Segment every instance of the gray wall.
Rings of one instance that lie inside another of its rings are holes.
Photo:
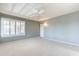
[[[79,44],[79,12],[75,12],[70,14],[69,14],[57,17],[53,18],[49,20],[47,20],[48,24],[48,27],[44,27],[44,37],[51,40],[61,41],[62,43],[62,41],[68,43]]]
[[[12,17],[10,18],[14,18],[18,20],[23,20],[27,23],[25,25],[25,29],[26,35],[24,36],[18,36],[10,37],[6,37],[4,38],[0,36],[0,43],[2,43],[12,41],[23,39],[29,38],[33,37],[40,36],[40,23],[35,21],[24,19],[16,17]],[[6,16],[0,16],[3,17],[8,17]]]

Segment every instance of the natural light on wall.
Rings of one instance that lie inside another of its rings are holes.
[[[46,22],[44,22],[43,25],[44,27],[48,27],[48,23]]]

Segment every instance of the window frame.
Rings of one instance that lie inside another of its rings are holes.
[[[1,37],[10,37],[19,36],[24,36],[25,34],[25,26],[26,22],[24,20],[20,20],[11,18],[5,17],[1,17],[1,33]],[[5,28],[3,26],[7,26],[3,24],[2,21],[4,22],[5,19],[7,21],[8,18],[9,22],[8,20],[9,24],[9,26],[8,24],[9,28],[9,35],[6,35],[4,36],[4,31],[2,30]],[[10,27],[11,26],[11,22],[14,21],[15,22],[14,27],[15,31],[14,29],[15,34],[13,36],[11,33],[12,30],[10,29],[13,27]],[[16,26],[16,22],[19,22],[20,24],[20,31],[19,34],[16,34],[16,28],[17,30]],[[24,33],[20,33],[21,31],[21,29],[23,26],[21,26],[21,22],[24,22],[24,30],[23,29]],[[3,29],[2,28],[3,27]],[[2,32],[2,31],[3,31],[3,32]]]

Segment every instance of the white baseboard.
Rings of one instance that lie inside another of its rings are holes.
[[[74,42],[68,42],[63,40],[63,41],[52,38],[53,39],[47,38],[42,37],[42,38],[53,41],[60,43],[63,43],[68,45],[79,46],[79,44]]]

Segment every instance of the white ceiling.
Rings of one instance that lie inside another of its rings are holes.
[[[79,4],[77,3],[0,3],[0,12],[1,12],[13,15],[26,18],[29,19],[37,21],[41,21],[51,18],[59,16],[70,13],[74,12],[79,10]]]

